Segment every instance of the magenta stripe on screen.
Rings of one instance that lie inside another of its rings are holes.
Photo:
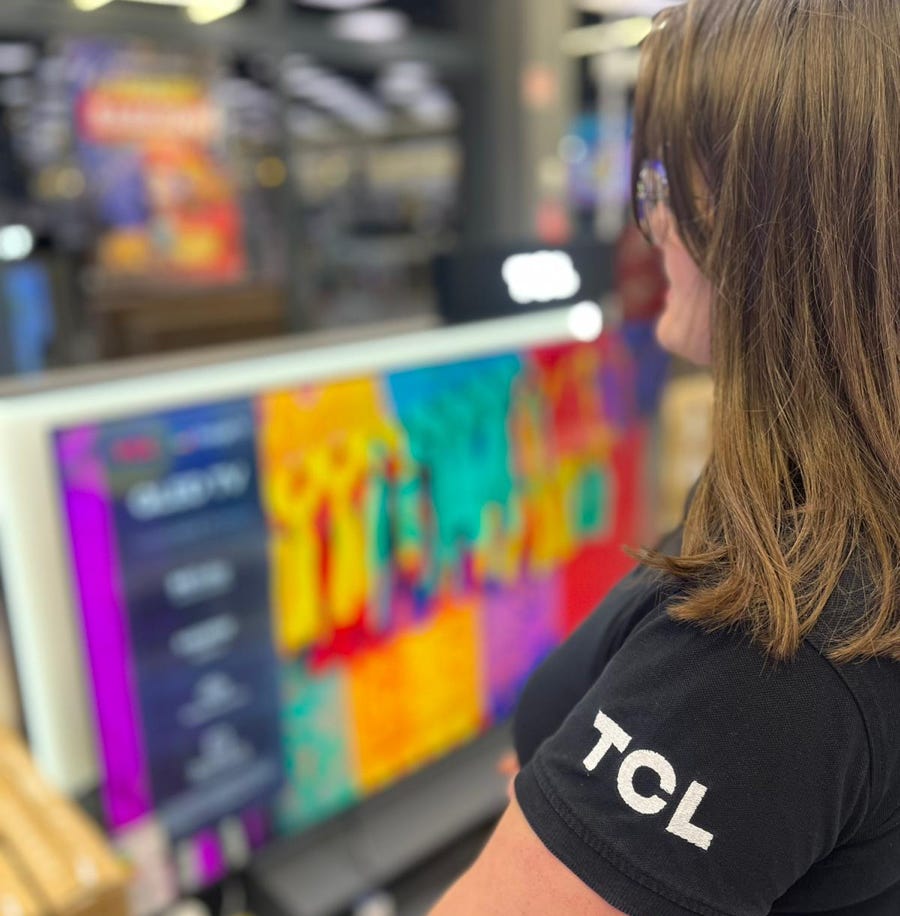
[[[94,455],[95,429],[66,431],[58,440],[58,451],[63,473],[73,559],[78,588],[87,655],[92,678],[95,713],[104,773],[102,790],[110,829],[117,830],[142,818],[151,811],[152,797],[141,733],[132,674],[130,641],[126,606],[122,597],[111,504],[102,469]]]
[[[197,835],[194,840],[198,867],[200,873],[199,877],[203,886],[213,883],[223,877],[226,872],[226,864],[222,848],[216,833],[212,831],[206,831]]]

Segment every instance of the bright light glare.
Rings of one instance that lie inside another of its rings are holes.
[[[185,7],[190,20],[196,24],[207,24],[235,13],[245,6],[247,0],[128,0],[130,2],[161,6],[178,7]],[[113,0],[72,0],[73,6],[83,11],[93,11],[109,4]]]
[[[30,229],[23,225],[10,225],[0,229],[0,261],[19,261],[28,257],[34,249],[34,236]]]
[[[406,34],[408,27],[408,19],[400,11],[388,9],[364,9],[340,14],[334,17],[332,27],[335,35],[344,40],[368,43],[385,43],[399,40]]]
[[[177,7],[186,7],[191,0],[128,0],[128,2],[142,3],[150,5]]]
[[[591,342],[597,340],[603,332],[603,312],[598,303],[591,301],[583,301],[572,307],[567,319],[570,332],[575,339],[582,342]]]
[[[301,5],[305,6],[338,11],[352,10],[374,5],[382,0],[294,0]]]
[[[562,37],[561,46],[564,53],[574,57],[585,57],[608,52],[623,50],[636,47],[649,35],[653,26],[652,18],[645,16],[639,16],[597,25],[588,26],[570,31]]]
[[[72,0],[74,7],[79,10],[87,12],[91,12],[109,4],[113,0]]]
[[[193,23],[203,25],[231,15],[244,7],[246,0],[191,0],[187,12],[188,17]]]
[[[544,250],[531,253],[518,254],[508,257],[502,266],[502,276],[507,285],[510,296],[516,303],[523,305],[564,301],[576,295],[581,288],[582,280],[569,254],[565,252]]]
[[[654,15],[664,8],[675,5],[676,0],[576,0],[576,6],[583,11],[606,15],[630,16],[639,15]]]

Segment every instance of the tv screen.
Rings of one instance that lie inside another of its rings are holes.
[[[580,622],[630,564],[620,545],[637,542],[644,436],[634,397],[636,369],[617,332],[592,343],[556,345],[425,367],[341,379],[60,429],[54,439],[97,731],[108,828],[143,870],[176,866],[173,888],[208,885],[269,838],[306,829],[379,791],[507,719],[531,670]]]

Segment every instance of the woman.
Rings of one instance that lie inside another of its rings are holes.
[[[516,731],[522,763],[513,801],[480,859],[437,907],[434,916],[579,914],[649,916],[790,914],[900,914],[900,212],[900,3],[896,0],[689,0],[661,15],[645,45],[636,103],[636,207],[643,229],[662,252],[671,287],[657,335],[666,348],[712,367],[716,388],[713,454],[689,506],[680,537],[642,556],[643,568],[621,585],[600,610],[538,674],[522,701]]]

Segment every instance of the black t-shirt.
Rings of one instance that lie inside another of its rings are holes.
[[[658,575],[639,569],[620,584],[585,624],[538,670],[524,692],[515,721],[515,742],[523,768],[516,782],[516,796],[532,828],[551,852],[609,903],[632,916],[756,916],[760,914],[841,914],[845,916],[898,916],[900,912],[900,664],[883,660],[836,667],[824,655],[825,641],[858,613],[864,590],[848,572],[817,627],[791,663],[775,663],[738,631],[713,633],[670,619],[666,610],[678,588]]]

